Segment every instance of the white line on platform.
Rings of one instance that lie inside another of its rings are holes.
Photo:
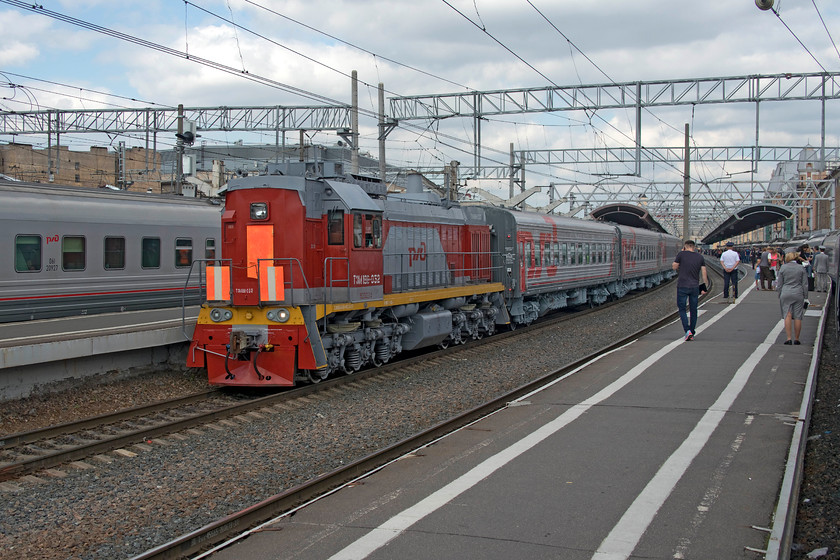
[[[676,451],[667,460],[643,490],[610,533],[601,544],[593,556],[593,560],[626,560],[630,556],[649,525],[693,460],[698,455],[746,384],[751,374],[764,356],[772,347],[779,334],[783,329],[784,323],[780,320],[771,330],[765,339],[738,369],[728,385]]]
[[[365,558],[394,539],[407,529],[488,477],[502,467],[560,430],[578,418],[591,408],[607,399],[638,377],[660,359],[686,342],[680,338],[657,351],[612,383],[588,399],[572,407],[553,420],[512,445],[487,459],[466,473],[424,499],[393,517],[332,556],[328,560],[357,560]],[[698,425],[705,429],[709,428],[707,416],[715,417],[723,414],[728,407],[720,406],[725,403],[731,403],[727,395],[734,390],[733,384],[739,377],[737,372],[732,382]],[[631,529],[639,532],[635,538],[630,529],[621,528],[618,536],[627,543],[634,538],[633,548],[647,526],[648,520],[643,526],[637,524]],[[698,333],[708,328],[737,306],[731,304],[698,328]],[[768,350],[766,346],[774,340],[783,323],[779,323],[772,329],[765,342],[758,347],[762,354]],[[693,449],[694,443],[690,436],[677,452],[681,458],[687,453],[679,451],[690,441],[687,447]],[[677,475],[677,471],[669,467],[668,472],[672,477]],[[612,546],[609,536],[604,542]],[[654,515],[660,506],[651,509]]]

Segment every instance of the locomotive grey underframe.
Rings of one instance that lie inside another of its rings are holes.
[[[320,369],[316,372],[301,372],[324,379],[334,371],[354,372],[367,364],[382,365],[403,351],[438,345],[460,344],[472,339],[477,339],[495,332],[497,323],[507,323],[507,313],[500,293],[490,293],[467,297],[457,297],[433,302],[413,303],[384,308],[368,308],[332,314],[326,329],[322,322],[316,329],[306,320],[307,330],[312,339]],[[324,353],[319,357],[316,342],[319,337]],[[316,306],[304,306],[311,309]]]

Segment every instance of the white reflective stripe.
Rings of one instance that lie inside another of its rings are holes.
[[[277,301],[276,278],[275,271],[276,267],[270,266],[266,267],[267,283],[267,297],[266,301]]]
[[[223,286],[223,280],[224,272],[222,267],[213,267],[213,289],[211,297],[209,299],[212,301],[217,301],[227,299],[222,296]]]

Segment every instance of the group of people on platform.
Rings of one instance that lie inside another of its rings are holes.
[[[799,345],[802,319],[807,308],[809,287],[825,293],[830,288],[829,271],[829,257],[822,246],[815,253],[806,243],[796,251],[785,253],[771,246],[760,252],[756,250],[751,251],[751,264],[755,271],[756,290],[777,290],[779,297],[781,314],[784,320],[787,338],[784,345]],[[677,287],[677,304],[681,319],[686,342],[694,339],[697,320],[697,308],[699,296],[707,293],[708,279],[704,256],[697,251],[694,241],[685,241],[684,250],[677,254],[672,269],[678,272]],[[742,258],[734,248],[734,243],[728,242],[725,250],[719,253],[724,278],[723,297],[727,303],[735,303],[738,297],[738,271]],[[730,287],[733,295],[730,300]]]

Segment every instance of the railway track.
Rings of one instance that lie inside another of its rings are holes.
[[[288,515],[335,488],[364,476],[379,467],[419,448],[462,426],[470,423],[502,407],[516,398],[560,377],[599,354],[609,351],[673,321],[677,314],[673,313],[621,340],[577,360],[481,405],[361,459],[262,501],[237,513],[224,517],[197,530],[136,556],[131,560],[158,560],[191,557],[212,547],[243,535],[250,528],[283,515]],[[522,334],[532,329],[551,328],[557,321],[552,321],[492,337],[481,341],[488,344],[503,344],[505,338]],[[482,352],[480,345],[466,345],[462,352]],[[420,359],[431,359],[428,354]],[[406,367],[405,362],[400,362],[401,367]],[[607,305],[597,309],[608,309]]]
[[[237,407],[233,403],[242,398],[235,395],[226,395],[217,390],[209,390],[204,392],[128,409],[36,430],[6,436],[0,439],[0,481],[16,478],[37,471],[105,452],[174,431],[188,428],[215,413]]]
[[[484,344],[501,344],[509,337],[522,335],[534,329],[549,328],[572,317],[604,311],[614,305],[629,304],[635,299],[669,285],[665,284],[652,290],[632,294],[625,298],[596,307],[552,316],[514,332],[505,332],[458,347],[407,357],[379,368],[366,370],[350,375],[261,397],[249,396],[245,394],[213,390],[93,417],[27,432],[8,435],[0,439],[0,482],[15,479],[47,469],[109,452],[171,434],[289,402],[349,382],[385,374],[446,353],[461,352],[476,352]]]

